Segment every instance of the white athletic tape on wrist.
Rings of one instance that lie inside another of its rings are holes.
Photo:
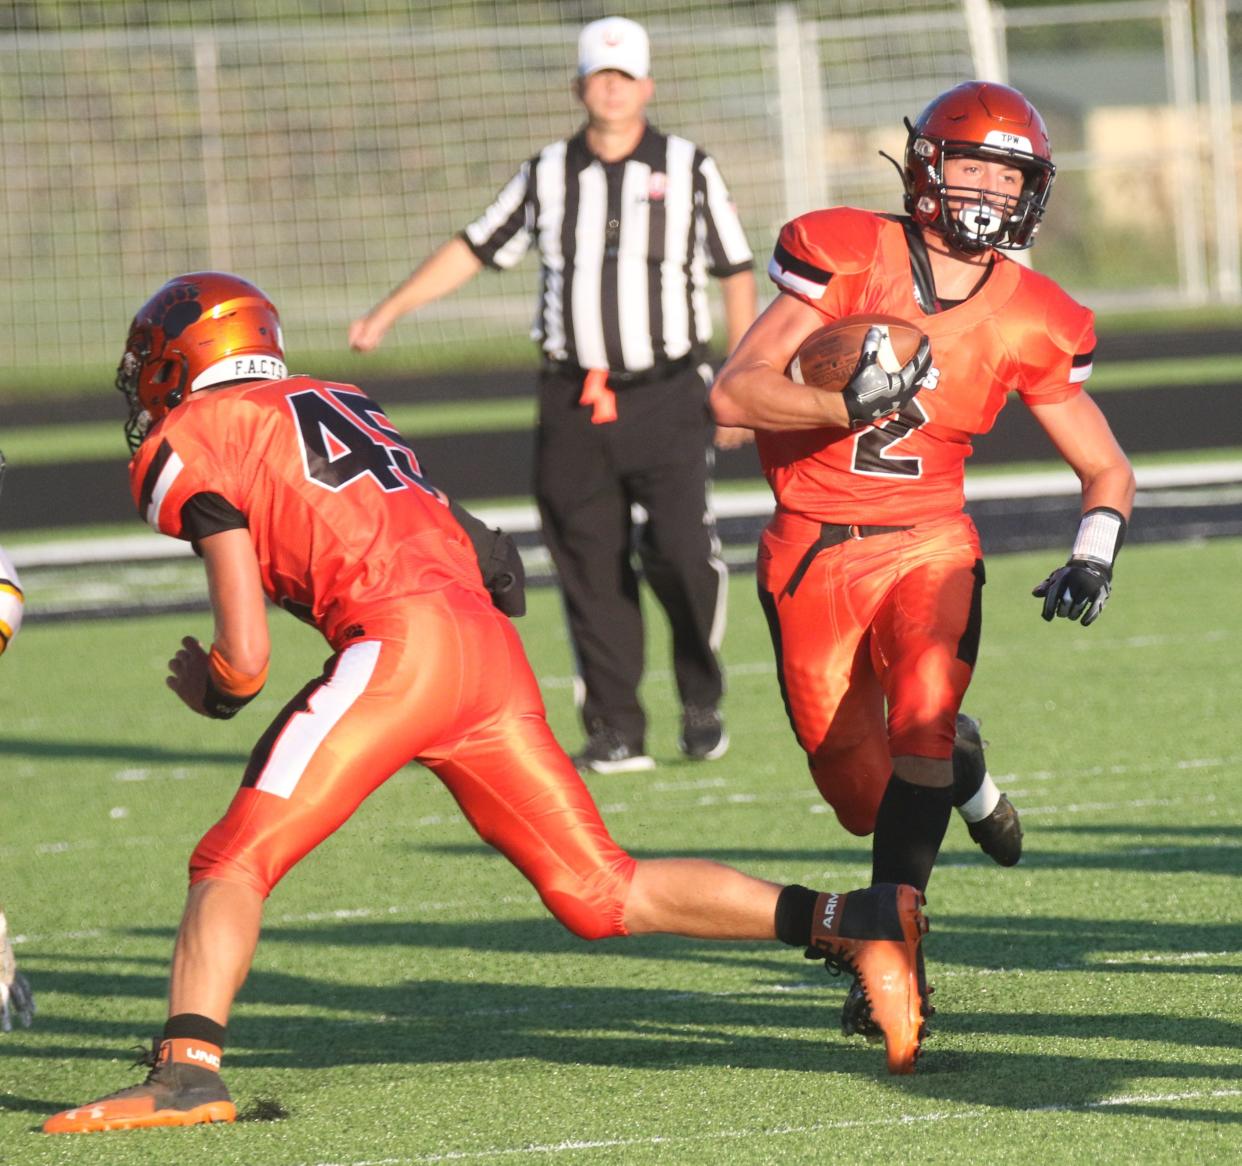
[[[1115,560],[1122,528],[1122,518],[1114,512],[1096,509],[1083,515],[1071,553],[1072,558],[1087,559],[1111,567]]]

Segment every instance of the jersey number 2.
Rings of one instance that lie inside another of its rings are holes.
[[[920,477],[922,470],[922,458],[895,456],[894,447],[927,422],[928,418],[916,399],[912,399],[894,416],[865,430],[855,438],[852,472],[869,476]]]

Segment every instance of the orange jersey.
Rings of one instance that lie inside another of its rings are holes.
[[[962,510],[964,465],[972,450],[971,437],[988,432],[1012,390],[1028,404],[1055,403],[1075,395],[1090,374],[1095,341],[1092,314],[1048,279],[995,252],[994,266],[983,285],[967,300],[937,313],[923,310],[916,291],[911,252],[902,220],[852,208],[833,208],[803,215],[783,227],[768,270],[779,289],[811,305],[827,322],[856,313],[883,313],[915,322],[930,338],[934,370],[916,397],[899,413],[858,431],[824,430],[756,433],[756,443],[764,471],[781,508],[826,523],[916,524]]]
[[[144,441],[129,465],[132,494],[139,512],[156,531],[193,542],[226,529],[248,528],[257,553],[265,592],[272,601],[315,625],[336,649],[364,632],[367,617],[409,596],[459,584],[486,596],[470,540],[449,512],[446,498],[423,478],[415,455],[378,406],[355,387],[301,376],[195,394],[169,413]]]

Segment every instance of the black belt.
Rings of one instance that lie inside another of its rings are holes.
[[[872,536],[898,532],[912,529],[910,525],[899,526],[844,524],[821,524],[819,538],[812,544],[799,562],[787,583],[784,591],[786,595],[792,596],[814,560],[821,551],[853,539],[860,539]]]
[[[608,370],[608,386],[614,389],[627,387],[665,380],[702,362],[702,358],[693,353],[689,353],[681,358],[655,365],[650,368],[631,372]],[[575,381],[583,381],[590,370],[571,362],[560,361],[544,358],[542,366],[544,371]]]

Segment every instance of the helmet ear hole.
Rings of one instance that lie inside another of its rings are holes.
[[[167,384],[173,376],[174,371],[177,366],[177,362],[170,360],[164,360],[151,377],[151,383],[160,385]]]

